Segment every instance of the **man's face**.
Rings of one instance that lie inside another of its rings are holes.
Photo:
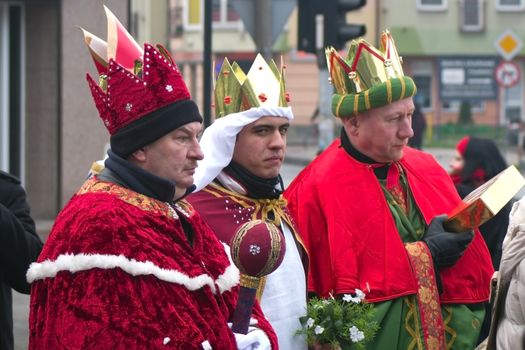
[[[377,162],[383,163],[387,163],[400,160],[403,155],[403,149],[407,145],[408,141],[414,134],[411,125],[414,108],[412,98],[408,98],[394,102],[388,105],[367,111],[349,119],[344,119],[343,123],[346,131],[353,146],[363,153]]]
[[[185,193],[186,189],[192,185],[194,180],[193,177],[197,165],[197,161],[203,159],[203,154],[199,145],[198,140],[201,130],[201,124],[198,122],[191,122],[180,127],[163,136],[154,142],[143,147],[141,151],[134,152],[142,159],[137,165],[157,176],[169,180],[174,181],[176,185],[176,197],[180,197]]]
[[[284,158],[286,146],[286,136],[289,126],[289,122],[287,118],[272,116],[265,116],[250,124],[244,127],[238,135],[235,146],[233,156],[233,160],[253,174],[262,178],[269,179],[278,176]]]

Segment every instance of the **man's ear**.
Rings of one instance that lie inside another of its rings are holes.
[[[142,147],[132,153],[129,157],[129,160],[132,161],[136,162],[141,163],[145,162],[147,157],[145,147]]]
[[[357,115],[353,115],[350,117],[344,118],[343,117],[342,122],[347,133],[354,136],[357,135],[359,126],[359,116]]]

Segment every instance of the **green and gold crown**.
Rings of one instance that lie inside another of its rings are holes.
[[[402,61],[399,56],[393,39],[389,31],[385,30],[380,37],[380,48],[376,49],[364,39],[352,40],[346,59],[343,59],[333,47],[326,48],[326,55],[331,82],[334,86],[335,92],[332,98],[332,111],[335,116],[341,118],[348,117],[364,111],[383,106],[408,97],[414,96],[417,90],[415,84],[411,78],[403,74]]]
[[[239,65],[234,61],[232,65],[225,57],[220,71],[215,82],[214,90],[215,102],[215,117],[218,118],[231,114],[247,110],[253,107],[287,107],[290,100],[289,94],[285,90],[284,69],[286,68],[281,64],[280,70],[272,59],[268,64],[262,56],[258,54],[247,74],[245,74]]]

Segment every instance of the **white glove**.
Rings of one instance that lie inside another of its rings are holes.
[[[257,328],[253,327],[249,327],[248,333],[246,335],[237,333],[234,333],[236,339],[237,345],[238,350],[271,350],[271,345],[269,339],[265,333],[261,330]]]

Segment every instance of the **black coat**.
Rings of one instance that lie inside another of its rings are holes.
[[[42,242],[36,233],[34,222],[30,215],[30,209],[26,199],[26,194],[18,179],[0,170],[0,350],[10,350],[14,349],[13,334],[12,301],[11,287],[21,293],[29,294],[30,287],[25,278],[26,272],[31,262],[36,260],[42,248]]]

